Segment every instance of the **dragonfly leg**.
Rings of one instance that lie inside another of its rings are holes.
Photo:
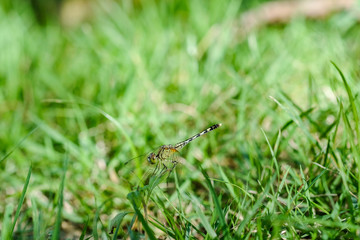
[[[169,171],[168,175],[166,179],[167,184],[168,186],[169,178],[172,172],[175,168],[178,162],[177,161],[173,161],[173,167],[172,165],[171,169],[168,169]]]
[[[161,174],[167,170],[168,170],[167,166],[163,163],[163,167],[161,171]]]
[[[176,166],[178,162],[176,161],[174,161],[173,164],[172,168],[170,169],[169,174],[170,175],[172,171],[173,171]]]
[[[159,164],[156,164],[156,166],[152,174],[152,176],[156,175],[157,172],[159,168],[158,169]]]

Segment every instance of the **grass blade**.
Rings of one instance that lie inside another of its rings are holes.
[[[34,239],[41,239],[40,232],[40,219],[39,212],[37,208],[36,200],[35,198],[31,198],[32,210],[33,228],[33,235]]]
[[[229,234],[229,229],[226,223],[225,217],[223,212],[221,208],[219,200],[212,185],[208,175],[207,174],[204,169],[201,168],[201,171],[203,175],[204,176],[210,192],[213,200],[215,204],[215,209],[217,212],[219,219],[222,231],[225,238],[226,239],[230,237]]]
[[[64,159],[63,166],[62,176],[59,191],[59,195],[58,204],[57,208],[58,208],[55,225],[52,237],[53,240],[58,239],[60,239],[61,224],[62,218],[63,199],[64,195],[64,191],[65,181],[68,163],[68,155],[66,155]]]
[[[26,192],[29,184],[32,170],[32,166],[31,164],[28,172],[27,177],[27,179],[26,177],[24,188],[23,188],[19,203],[17,208],[15,216],[11,229],[10,234],[12,235],[18,218],[20,213],[21,208],[24,201]]]
[[[121,212],[114,217],[111,221],[109,225],[108,230],[111,233],[109,234],[113,234],[113,230],[116,229],[114,234],[113,237],[114,240],[117,238],[117,235],[124,217],[128,214],[132,212],[130,211],[124,211],[126,212]]]
[[[355,125],[356,135],[357,133],[358,142],[360,142],[360,138],[359,121],[358,112],[356,107],[355,100],[352,93],[351,89],[347,82],[345,77],[342,72],[335,63],[331,61],[331,62],[336,69],[340,75],[343,82],[349,98],[351,108],[353,113]]]
[[[239,237],[240,236],[248,223],[256,212],[259,208],[262,202],[263,202],[267,195],[271,186],[273,183],[276,177],[276,174],[274,174],[271,179],[266,186],[262,194],[258,199],[253,206],[248,212],[248,213],[244,219],[241,223],[236,233]]]
[[[9,230],[12,228],[11,217],[14,207],[12,203],[6,205],[4,216],[2,224],[1,239],[9,239],[13,238],[11,237],[12,233]]]
[[[93,222],[93,229],[92,234],[94,238],[95,239],[97,240],[99,238],[97,230],[97,224],[100,213],[101,208],[107,203],[113,200],[110,198],[105,201],[97,208]]]
[[[212,238],[216,238],[217,236],[216,232],[215,232],[205,215],[199,207],[200,203],[198,199],[194,196],[192,196],[192,200],[195,210],[197,214],[200,219],[200,221],[203,226],[206,230],[208,235]]]
[[[86,237],[85,236],[89,222],[89,217],[85,223],[85,226],[83,228],[82,233],[79,239],[82,240]]]
[[[128,196],[127,196],[131,203],[133,207],[138,218],[142,224],[142,227],[143,225],[145,231],[148,235],[149,239],[153,240],[157,239],[156,238],[152,230],[145,219],[138,207],[137,202],[136,204],[138,196],[136,196],[136,193],[132,192],[133,193],[129,193]]]
[[[270,143],[270,142],[264,130],[262,128],[261,130],[265,138],[269,148],[270,152],[271,153],[273,162],[275,166],[277,175],[280,176],[280,172],[278,162],[276,156],[276,154]],[[279,131],[278,137],[275,145],[279,145],[278,144],[281,138],[281,132]]]
[[[5,153],[5,156],[0,159],[0,163],[10,156],[27,138],[39,128],[37,127],[36,127],[33,129],[24,137],[16,144],[14,148],[10,150],[6,155]]]
[[[344,110],[343,112],[343,117],[345,125],[347,130],[347,134],[349,134],[349,139],[351,147],[355,156],[356,162],[358,167],[360,167],[360,154],[359,150],[358,145],[360,142],[359,118],[355,102],[355,99],[352,92],[350,87],[347,82],[346,78],[342,72],[334,62],[331,62],[338,72],[341,77],[342,80],[346,90],[349,100],[354,119],[356,136],[354,136],[353,130],[347,115],[346,115]],[[360,183],[358,180],[358,189],[360,189]],[[358,198],[360,198],[360,191],[358,194]],[[358,178],[360,178],[360,173],[358,173]],[[355,143],[356,138],[357,139],[357,143]]]

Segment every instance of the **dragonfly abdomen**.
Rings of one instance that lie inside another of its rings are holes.
[[[192,141],[201,136],[213,130],[214,130],[222,125],[221,123],[217,124],[216,124],[195,135],[188,139],[175,145],[175,149],[180,149],[182,148]]]

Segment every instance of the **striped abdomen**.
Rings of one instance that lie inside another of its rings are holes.
[[[222,125],[221,123],[217,124],[216,124],[195,135],[186,140],[176,144],[174,147],[178,150],[182,148],[195,139],[213,130],[214,130]]]

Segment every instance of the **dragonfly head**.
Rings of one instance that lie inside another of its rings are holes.
[[[151,164],[155,164],[156,162],[156,155],[154,153],[150,153],[147,158],[148,162]]]

